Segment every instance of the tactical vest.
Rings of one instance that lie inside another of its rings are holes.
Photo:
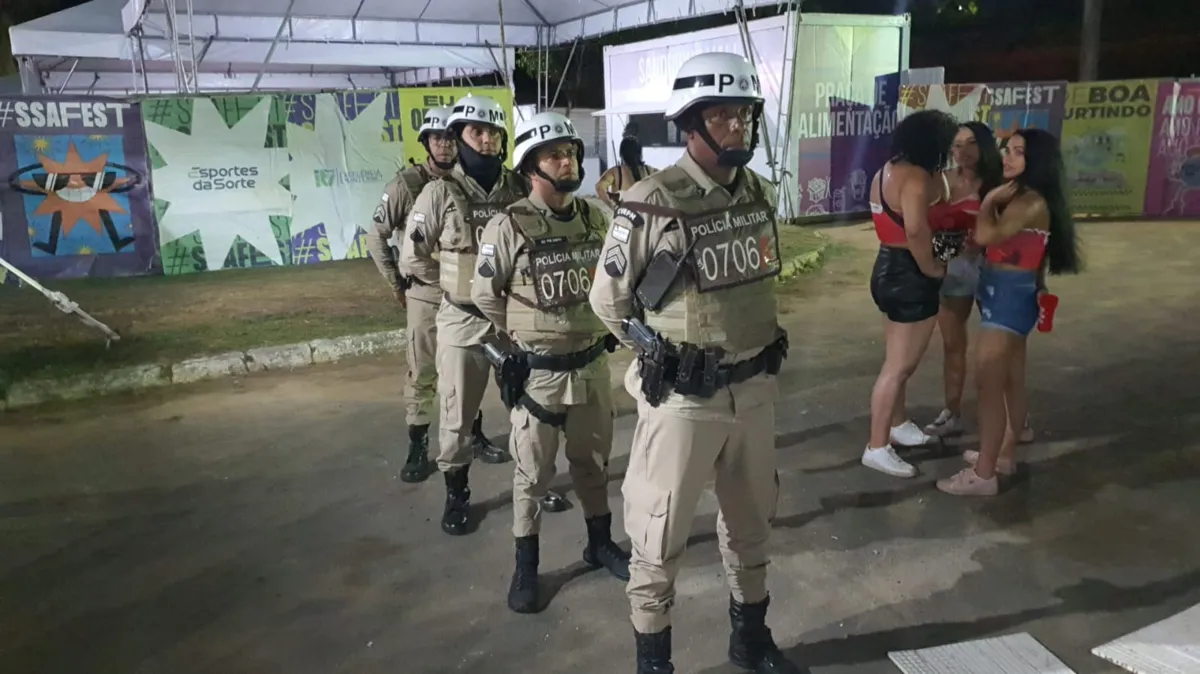
[[[730,206],[716,191],[708,198],[698,198],[694,182],[680,167],[672,166],[650,178],[663,186],[674,203],[688,210],[672,209],[637,203],[623,202],[624,207],[647,214],[674,217],[683,230],[687,254],[680,277],[670,291],[659,311],[645,310],[645,324],[670,341],[704,347],[719,346],[731,353],[751,351],[767,346],[778,338],[777,308],[773,280],[782,269],[775,206],[766,199],[761,179],[748,173],[755,182],[747,187],[754,200]]]
[[[606,334],[608,330],[591,309],[588,297],[608,226],[607,220],[584,200],[576,198],[576,217],[567,223],[545,217],[525,199],[506,209],[518,235],[522,239],[511,284],[507,313],[508,328],[527,342],[552,341],[569,335],[585,337]]]
[[[398,175],[408,191],[412,200],[415,200],[420,194],[426,184],[432,180],[432,176],[424,166],[413,166],[403,170]]]
[[[439,242],[439,281],[443,290],[454,303],[472,305],[471,288],[476,266],[479,239],[486,225],[494,215],[502,211],[504,207],[526,197],[509,171],[504,170],[498,179],[502,188],[493,195],[494,201],[468,196],[467,190],[459,183],[460,177],[454,174],[442,180],[446,186],[446,195],[456,207],[446,216]]]

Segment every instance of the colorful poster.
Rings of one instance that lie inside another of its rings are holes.
[[[961,122],[971,121],[979,119],[979,109],[987,88],[981,84],[938,84],[936,85],[909,85],[901,87],[898,108],[898,116],[901,120],[908,115],[921,110],[938,110],[949,113]]]
[[[1200,216],[1200,82],[1164,82],[1160,85],[1146,190],[1145,213],[1154,216]]]
[[[157,238],[149,203],[149,178],[140,105],[98,97],[61,96],[49,98],[0,98],[0,255],[34,278],[69,278],[159,274]]]
[[[797,35],[790,125],[794,145],[789,149],[787,170],[798,179],[798,216],[810,216],[844,212],[850,208],[843,193],[840,204],[835,204],[834,185],[847,181],[845,158],[837,155],[843,148],[861,145],[859,141],[837,141],[839,137],[882,137],[890,134],[895,119],[885,113],[886,103],[876,78],[899,71],[901,30],[893,26],[832,26],[800,23]]]
[[[1068,85],[1066,110],[1064,116],[1062,145],[1073,210],[1081,215],[1112,216],[1141,214],[1145,204],[1151,137],[1154,129],[1158,82],[1154,80],[1128,80],[1111,82],[1080,83]]]
[[[386,185],[401,167],[403,150],[400,130],[403,120],[396,90],[362,91],[287,96],[288,122],[289,186],[293,193],[290,243],[292,265],[368,257],[365,233],[370,227],[370,218]]]
[[[1048,131],[1061,140],[1067,88],[1066,82],[1008,82],[986,84],[978,108],[978,120],[992,128],[1001,143],[1018,130],[1024,128],[1036,128]]]
[[[409,164],[420,164],[427,160],[428,155],[425,149],[418,141],[417,135],[425,114],[430,108],[446,106],[451,108],[455,101],[469,94],[489,97],[497,101],[505,111],[508,123],[509,149],[507,164],[511,167],[512,148],[511,144],[515,122],[513,110],[514,103],[511,90],[501,87],[482,87],[476,88],[454,87],[399,88],[399,100],[400,116],[403,127],[403,137],[405,161]]]
[[[831,213],[858,213],[870,211],[869,185],[874,175],[888,159],[892,136],[896,122],[900,83],[900,73],[876,77],[876,105],[868,106],[839,98],[831,99],[831,117],[835,120],[831,145]]]
[[[292,196],[287,186],[288,162],[284,99],[271,96],[231,96],[227,97],[147,99],[143,104],[145,127],[153,164],[155,208],[161,241],[164,273],[171,275],[216,269],[283,265],[290,264],[290,221]]]

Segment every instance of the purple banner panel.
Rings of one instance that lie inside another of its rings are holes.
[[[139,104],[106,98],[66,96],[0,98],[0,255],[34,278],[74,278],[161,274],[157,234],[151,214],[149,176],[145,138]]]
[[[1145,202],[1145,214],[1153,216],[1200,216],[1200,82],[1164,82],[1159,86],[1157,110],[1148,169],[1148,178]]]
[[[830,115],[835,121],[831,140],[830,189],[832,213],[860,213],[869,211],[869,186],[874,175],[888,159],[893,131],[896,123],[900,81],[899,72],[876,77],[876,105],[870,106],[837,97],[830,98]]]

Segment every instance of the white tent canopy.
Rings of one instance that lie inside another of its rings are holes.
[[[655,23],[733,10],[737,0],[403,0],[104,0],[95,0],[15,27],[10,30],[13,53],[21,62],[26,92],[159,93],[186,91],[289,90],[372,88],[416,84],[491,73],[515,67],[514,47],[541,47]],[[779,4],[778,0],[744,0],[745,7]]]

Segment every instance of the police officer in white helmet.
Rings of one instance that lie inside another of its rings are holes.
[[[638,400],[639,417],[623,487],[626,529],[633,544],[628,591],[636,640],[638,674],[672,674],[670,609],[675,599],[675,580],[700,496],[714,471],[719,505],[718,542],[731,592],[729,658],[734,664],[759,674],[794,674],[805,671],[788,660],[775,643],[765,621],[769,599],[766,586],[767,546],[778,494],[774,439],[777,375],[787,354],[787,334],[778,326],[773,279],[780,273],[776,191],[767,180],[745,167],[754,154],[764,101],[757,73],[744,57],[729,53],[705,53],[686,60],[677,73],[665,116],[687,134],[687,151],[676,164],[647,177],[627,191],[614,217],[590,294],[591,305],[613,334],[639,353],[626,380],[628,392]]]
[[[406,335],[407,374],[405,384],[406,421],[409,443],[407,458],[400,478],[406,482],[422,482],[430,475],[431,467],[428,456],[428,432],[436,399],[436,318],[442,294],[436,283],[428,283],[412,271],[400,267],[388,240],[397,232],[403,233],[407,217],[424,186],[449,172],[453,167],[457,153],[455,141],[446,128],[451,109],[439,106],[426,112],[418,132],[418,141],[425,147],[428,157],[425,162],[402,169],[386,186],[382,198],[373,215],[373,229],[367,237],[367,244],[378,269],[390,286],[399,304],[407,308]],[[401,247],[407,238],[401,235]]]
[[[627,581],[629,554],[612,542],[607,467],[612,444],[613,404],[607,355],[619,344],[589,307],[588,292],[609,222],[602,209],[572,195],[582,183],[584,146],[568,117],[547,110],[516,127],[514,166],[531,181],[531,194],[494,217],[484,229],[471,298],[506,339],[494,356],[504,355],[497,365],[502,398],[511,408],[511,444],[516,460],[513,483],[515,566],[506,603],[516,613],[535,613],[542,609],[538,591],[540,504],[554,477],[560,439],[565,440],[565,453],[585,520],[587,537],[582,560],[592,568],[605,568],[615,577]]]
[[[437,388],[440,399],[438,468],[443,472],[447,493],[441,527],[449,535],[465,535],[468,531],[470,491],[468,473],[473,456],[492,464],[511,460],[507,451],[492,445],[483,435],[480,408],[491,369],[481,345],[483,339],[495,333],[490,322],[470,300],[479,233],[494,214],[527,194],[525,181],[504,166],[507,152],[506,112],[494,99],[469,94],[455,103],[447,120],[447,130],[458,142],[458,159],[451,171],[425,187],[416,200],[407,223],[408,234],[401,255],[401,264],[424,282],[439,286],[442,294],[437,320]]]

